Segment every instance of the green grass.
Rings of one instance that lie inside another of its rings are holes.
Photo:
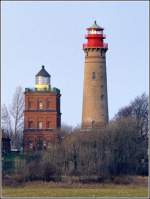
[[[101,197],[106,196],[117,197],[121,196],[128,197],[132,196],[137,197],[147,197],[148,195],[148,188],[143,186],[125,185],[113,185],[109,184],[105,185],[100,185],[95,187],[76,187],[78,188],[72,187],[68,187],[64,188],[60,187],[51,187],[51,185],[47,183],[46,184],[42,183],[44,184],[28,184],[23,187],[19,187],[15,188],[11,187],[4,187],[3,190],[3,196],[11,196],[22,197],[20,196],[29,197],[40,197],[44,196],[51,197],[60,197],[75,196],[88,197],[97,196]]]

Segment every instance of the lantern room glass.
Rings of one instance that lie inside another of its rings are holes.
[[[39,85],[45,84],[49,85],[50,83],[50,78],[49,77],[37,76],[36,79],[36,84],[41,84]]]
[[[88,30],[88,34],[103,34],[103,31],[101,30],[90,29],[92,30]]]

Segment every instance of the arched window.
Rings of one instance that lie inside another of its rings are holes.
[[[96,73],[94,71],[92,74],[92,79],[95,80],[96,78]]]
[[[47,100],[47,109],[50,109],[50,100]]]
[[[41,129],[42,129],[42,122],[40,120],[38,123],[38,128]]]
[[[91,123],[92,124],[92,128],[94,128],[95,121],[93,119]]]
[[[47,144],[45,140],[43,142],[43,148],[46,149],[47,148]]]
[[[50,121],[47,121],[46,124],[46,128],[50,128]]]
[[[101,96],[101,100],[103,100],[104,99],[104,95],[102,94]]]
[[[44,102],[40,101],[39,100],[38,107],[40,110],[43,109],[43,103]]]
[[[33,128],[33,121],[28,121],[28,128]]]
[[[42,150],[43,148],[43,140],[40,138],[38,138],[36,144],[37,151],[38,150]]]
[[[32,141],[29,141],[29,148],[32,149],[33,149],[33,145]]]

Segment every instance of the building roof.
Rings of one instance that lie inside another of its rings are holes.
[[[42,69],[35,75],[37,76],[50,77],[50,75],[45,69],[43,65],[42,64]]]
[[[103,30],[103,28],[98,25],[97,26],[96,20],[95,20],[93,25],[87,29],[98,29]]]

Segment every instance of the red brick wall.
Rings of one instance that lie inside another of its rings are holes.
[[[60,94],[57,94],[53,92],[41,92],[37,91],[39,92],[34,91],[36,92],[25,92],[25,100],[24,121],[24,149],[25,151],[29,150],[30,147],[34,149],[38,148],[37,147],[36,144],[39,139],[44,143],[46,143],[43,147],[47,147],[50,141],[51,142],[56,141],[57,137],[56,133],[56,129],[60,128],[61,124],[60,102]],[[42,129],[39,129],[38,123],[42,121]],[[39,107],[39,102],[43,104],[43,108],[41,110]],[[49,128],[48,126],[49,123]]]

